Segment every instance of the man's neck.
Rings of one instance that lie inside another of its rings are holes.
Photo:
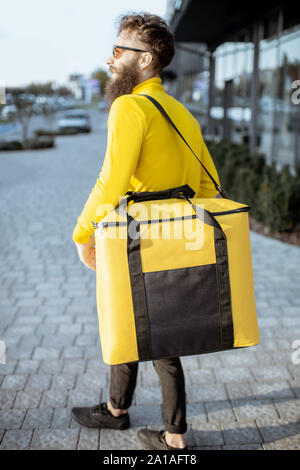
[[[160,78],[160,76],[156,74],[154,75],[150,75],[142,77],[140,81],[137,85],[139,85],[139,84],[152,78]]]
[[[132,90],[133,93],[135,89],[148,80],[155,78],[161,79],[160,78],[158,75],[153,75],[151,76],[146,77],[148,78],[143,78],[145,79],[138,81],[140,82],[136,84]]]

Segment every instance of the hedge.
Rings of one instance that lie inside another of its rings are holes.
[[[76,135],[80,133],[80,132],[78,129],[74,128],[68,128],[64,129],[58,130],[36,129],[34,132],[36,136],[36,137],[45,136],[57,136],[72,135]]]
[[[221,186],[231,199],[247,204],[251,206],[251,215],[254,219],[268,227],[270,233],[276,232],[292,232],[300,230],[300,164],[295,169],[295,175],[291,174],[289,165],[282,166],[281,171],[277,171],[274,161],[270,166],[266,161],[265,156],[258,152],[251,154],[248,144],[240,144],[224,139],[219,142],[206,141],[207,146],[216,165],[220,178]]]
[[[40,138],[35,138],[27,139],[26,143],[18,140],[6,141],[0,141],[0,151],[6,151],[27,150],[36,149],[53,148],[55,145],[55,140],[51,137],[44,137]]]

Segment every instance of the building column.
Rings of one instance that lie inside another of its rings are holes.
[[[257,145],[257,123],[258,107],[258,103],[259,69],[259,53],[260,41],[263,36],[263,25],[262,21],[256,21],[253,26],[253,35],[252,40],[254,45],[253,68],[251,86],[251,101],[250,99],[251,107],[251,113],[250,136],[250,152],[253,153],[255,152]]]
[[[225,81],[224,98],[223,107],[224,111],[223,126],[223,139],[231,140],[232,138],[232,121],[228,113],[228,111],[233,105],[233,79],[230,79]]]
[[[277,104],[278,94],[280,62],[281,57],[280,48],[281,43],[280,41],[283,29],[283,12],[281,7],[278,12],[278,16],[277,21],[278,21],[277,28],[277,67],[273,78],[275,85],[275,89],[274,106],[272,120],[273,120],[272,125],[272,143],[271,150],[270,161],[278,161],[278,151],[280,151],[280,146],[277,138],[281,138],[280,131],[278,127],[280,122],[279,116],[282,112],[282,110],[278,110]]]
[[[300,103],[298,103],[297,108],[295,120],[295,165],[293,166],[300,165]],[[299,63],[298,70],[299,78],[300,76],[300,65]]]
[[[209,61],[209,71],[210,75],[209,80],[209,91],[208,112],[208,132],[206,132],[210,135],[213,135],[214,131],[213,126],[213,119],[211,115],[211,109],[213,105],[214,107],[215,87],[215,58],[214,53],[215,49],[211,49],[210,51],[209,49],[210,54]]]

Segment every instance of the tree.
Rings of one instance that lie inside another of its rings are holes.
[[[46,121],[48,125],[48,126],[51,130],[56,115],[57,109],[56,105],[53,102],[47,101],[40,103],[41,114],[42,112],[43,117]]]
[[[68,88],[64,86],[60,86],[55,89],[55,93],[59,96],[65,97],[68,96],[73,96],[73,95],[72,91]]]
[[[92,73],[92,78],[99,80],[101,87],[101,92],[103,95],[105,87],[105,86],[108,80],[109,80],[109,76],[107,72],[104,69],[100,68],[99,68]]]
[[[25,93],[27,93],[35,95],[35,96],[40,95],[52,95],[54,94],[53,83],[49,81],[45,83],[35,83],[33,82],[25,87],[24,89]]]
[[[16,118],[22,126],[22,137],[24,146],[26,147],[28,139],[28,135],[29,123],[31,119],[34,114],[34,105],[35,99],[34,95],[26,93],[22,91],[18,91],[14,93],[13,101],[16,108]]]

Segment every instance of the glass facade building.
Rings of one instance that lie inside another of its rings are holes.
[[[264,154],[268,162],[275,162],[278,168],[285,164],[289,164],[291,168],[300,163],[300,84],[300,23],[287,28],[284,19],[284,11],[279,7],[255,22],[251,22],[214,47],[208,47],[202,42],[177,41],[176,54],[168,69],[176,71],[176,79],[169,83],[170,91],[192,111],[199,121],[204,136],[212,136],[217,139],[226,138],[236,142],[248,143],[252,151],[258,150]]]

